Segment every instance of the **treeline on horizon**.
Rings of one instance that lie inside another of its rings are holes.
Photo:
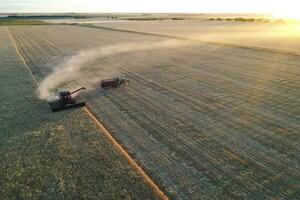
[[[86,18],[90,18],[90,16],[78,15],[8,15],[0,17],[0,19],[53,19],[70,18],[74,18],[79,19]]]
[[[221,21],[230,21],[241,22],[264,23],[272,23],[283,24],[293,22],[298,22],[297,20],[287,19],[277,19],[257,17],[256,18],[240,17],[234,17],[228,18],[220,17],[210,17],[212,18],[200,16],[197,15],[193,17],[189,16],[154,16],[150,14],[148,15],[144,14],[142,15],[132,16],[128,15],[128,16],[104,14],[100,15],[92,14],[83,14],[69,13],[61,14],[12,14],[0,15],[0,20],[6,19],[19,20],[30,20],[53,19],[84,19],[91,18],[100,17],[108,19],[119,19],[137,21],[144,21],[177,20],[198,20]]]
[[[239,17],[237,18],[209,18],[210,21],[228,21],[245,22],[262,23],[275,23],[284,24],[289,22],[296,21],[296,20],[279,19],[275,19],[261,18],[245,18]]]

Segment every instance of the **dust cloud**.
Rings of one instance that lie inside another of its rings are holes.
[[[110,58],[119,54],[126,53],[143,51],[159,49],[166,48],[174,48],[174,47],[191,45],[191,43],[187,41],[175,40],[168,40],[160,42],[149,42],[129,43],[125,44],[113,45],[91,49],[83,50],[65,60],[56,67],[55,67],[53,72],[51,73],[41,81],[40,86],[37,92],[40,99],[46,100],[51,98],[55,98],[55,93],[58,87],[68,83],[73,83],[72,86],[77,87],[85,86],[89,89],[92,89],[95,83],[97,83],[103,79],[109,77],[116,76],[120,71],[120,65],[114,65],[113,63],[109,63],[104,65],[95,64],[97,60],[103,58]],[[89,70],[86,66],[90,66],[94,64],[98,71]]]

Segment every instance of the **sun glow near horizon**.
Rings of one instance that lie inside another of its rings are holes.
[[[87,0],[83,1],[79,0],[68,0],[64,1],[56,0],[36,0],[2,1],[0,0],[0,13],[13,12],[60,12],[120,12],[151,13],[225,13],[263,13],[270,14],[277,18],[287,18],[300,20],[300,13],[298,9],[300,6],[299,0],[275,0],[271,1],[265,0],[246,0],[241,3],[241,1],[235,0],[167,0],[163,1],[155,0],[126,0],[128,1],[118,0],[105,1],[99,0]]]
[[[300,2],[295,0],[288,0],[284,1],[275,1],[273,7],[272,5],[273,10],[270,12],[272,13],[274,17],[279,18],[291,19],[300,20],[300,13],[299,9],[300,5]]]
[[[296,20],[300,20],[300,12],[292,12],[284,11],[282,12],[276,13],[273,15],[277,18],[292,19]]]

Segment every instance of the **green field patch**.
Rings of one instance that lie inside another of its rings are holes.
[[[35,20],[19,19],[0,19],[0,26],[4,26],[19,25],[49,25],[51,24],[40,20]]]

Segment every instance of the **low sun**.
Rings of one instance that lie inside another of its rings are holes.
[[[298,7],[299,9],[299,5],[298,5],[300,2],[299,3],[295,3],[295,1],[290,1],[286,0],[288,1],[283,4],[278,4],[277,7],[276,11],[274,13],[275,17],[281,18],[292,19],[300,20],[300,13]]]
[[[276,14],[276,17],[282,18],[293,19],[300,20],[300,12],[294,12],[296,13],[292,12],[284,12]]]

